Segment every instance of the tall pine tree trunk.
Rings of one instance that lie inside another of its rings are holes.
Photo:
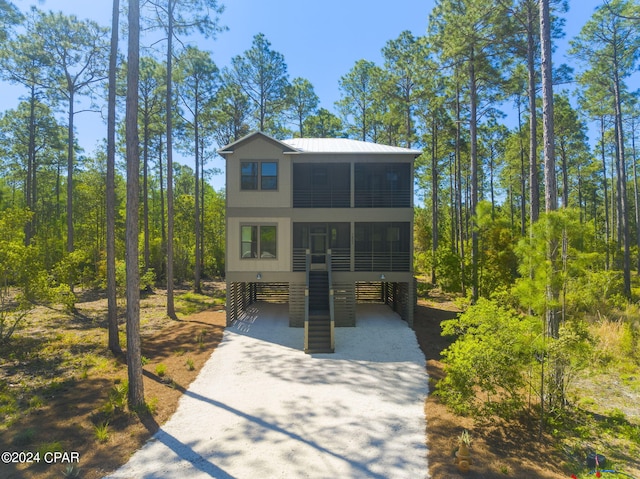
[[[630,239],[628,219],[627,178],[626,171],[625,150],[622,107],[621,100],[620,81],[616,64],[614,67],[614,97],[615,101],[616,141],[617,167],[619,204],[619,224],[623,249],[623,266],[624,294],[629,300],[631,297],[631,282]]]
[[[128,17],[129,23],[128,61],[127,80],[126,113],[126,126],[127,183],[126,250],[126,263],[127,283],[126,287],[127,307],[127,336],[128,398],[129,405],[133,410],[145,405],[141,353],[140,322],[140,295],[139,254],[138,238],[139,234],[139,144],[137,119],[138,111],[139,49],[139,21],[140,17],[139,0],[130,0]]]
[[[471,178],[470,205],[471,227],[472,249],[472,297],[474,302],[478,300],[479,295],[478,274],[479,239],[478,237],[476,213],[478,198],[478,176],[477,131],[477,86],[476,81],[474,52],[472,51],[469,67],[470,107],[470,131],[471,153]]]
[[[197,88],[196,86],[195,104],[194,109],[194,127],[195,159],[195,209],[194,213],[195,233],[195,254],[194,277],[194,290],[197,294],[201,292],[201,262],[200,209],[200,160],[199,137],[199,108]]]
[[[107,162],[106,185],[106,253],[108,317],[108,347],[115,355],[122,352],[119,339],[118,325],[116,279],[115,224],[115,137],[116,115],[116,72],[117,64],[119,24],[119,0],[113,0],[112,23],[109,71],[108,105],[107,134]]]
[[[74,248],[73,208],[73,180],[74,158],[74,100],[75,98],[73,89],[70,87],[69,94],[68,130],[68,137],[67,176],[67,195],[66,204],[67,216],[66,220],[67,228],[67,253],[73,252]]]
[[[608,196],[608,191],[607,168],[606,162],[605,139],[605,119],[603,114],[600,119],[601,149],[601,156],[603,179],[604,200],[605,218],[605,269],[609,271],[610,265],[609,245],[610,243],[610,233],[611,229],[610,224],[610,216]]]
[[[29,102],[30,107],[29,120],[28,150],[27,159],[26,188],[25,194],[26,206],[34,215],[33,217],[29,219],[25,225],[25,246],[29,245],[34,234],[35,213],[36,204],[35,201],[36,196],[35,189],[35,182],[36,178],[35,171],[36,160],[35,135],[36,124],[35,111],[36,101],[35,88],[32,84]]]
[[[520,226],[521,236],[524,237],[526,233],[526,183],[525,152],[523,143],[522,132],[521,109],[520,101],[518,101],[518,126],[520,149],[520,192],[521,196],[520,201]]]
[[[529,127],[529,170],[530,208],[530,220],[531,224],[535,223],[539,218],[540,204],[539,206],[540,196],[538,175],[537,134],[536,86],[535,57],[534,53],[535,51],[534,31],[535,27],[535,12],[533,2],[528,2],[527,9],[528,30],[527,51],[528,87],[529,109],[530,114]]]
[[[166,97],[166,130],[167,136],[166,140],[167,148],[167,256],[167,314],[171,319],[176,319],[174,300],[174,288],[173,265],[174,250],[173,246],[174,228],[173,174],[172,147],[172,110],[173,106],[172,81],[172,59],[173,22],[174,24],[173,12],[176,0],[168,0],[168,24],[167,31],[168,37],[167,44],[167,74]]]
[[[432,165],[432,234],[432,257],[431,282],[435,285],[437,281],[436,270],[436,258],[439,240],[438,223],[438,173],[437,156],[438,152],[437,147],[437,125],[436,114],[435,110],[432,114],[432,157],[431,161]]]
[[[460,263],[461,293],[466,296],[465,263],[465,249],[464,242],[465,238],[463,220],[462,185],[461,160],[461,116],[460,93],[459,83],[457,81],[456,88],[456,147],[455,145],[456,191],[457,225],[458,235]]]
[[[549,0],[539,0],[540,14],[541,53],[542,67],[542,99],[543,133],[544,172],[545,190],[545,210],[547,215],[557,210],[557,187],[555,169],[553,92],[552,81],[552,51],[551,46]],[[550,264],[550,271],[546,286],[546,300],[545,323],[546,334],[551,338],[558,339],[561,315],[558,309],[560,290],[557,283],[559,268],[558,252],[560,245],[560,239],[556,237],[557,233],[549,222],[547,226],[548,230],[547,258]],[[549,401],[553,404],[563,403],[563,368],[559,363],[554,361],[551,372],[552,376],[552,389],[549,395]],[[541,392],[543,412],[544,410],[544,394]]]
[[[146,272],[150,269],[150,243],[149,220],[149,190],[148,186],[149,140],[149,124],[148,115],[145,114],[143,133],[143,190],[142,194],[143,202],[143,238],[144,248],[143,252],[144,270]]]
[[[559,145],[560,153],[561,164],[562,180],[562,205],[565,209],[569,207],[569,187],[568,164],[566,146],[562,140]]]
[[[637,254],[637,274],[640,275],[640,202],[638,184],[637,163],[635,139],[635,119],[632,119],[631,131],[632,133],[632,163],[634,182],[634,204],[635,210],[636,232],[636,243],[638,251]]]

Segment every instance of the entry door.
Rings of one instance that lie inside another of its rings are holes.
[[[326,266],[327,238],[327,228],[325,224],[320,226],[312,226],[310,229],[310,236],[309,240],[311,256],[311,263],[319,266],[323,265]]]

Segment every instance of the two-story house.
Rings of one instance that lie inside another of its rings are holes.
[[[387,303],[412,327],[415,296],[413,270],[413,164],[420,151],[346,139],[301,138],[279,141],[257,131],[219,150],[226,161],[226,271],[228,324],[237,318],[254,301],[273,301],[288,302],[290,327],[305,327],[305,352],[334,351],[334,327],[355,326],[356,305],[359,301],[374,300]]]

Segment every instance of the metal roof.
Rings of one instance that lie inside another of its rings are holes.
[[[284,154],[326,153],[341,154],[403,154],[415,156],[419,156],[422,152],[418,150],[386,145],[343,138],[295,138],[284,140],[278,140],[259,131],[255,131],[218,150],[222,156],[233,153],[234,149],[246,142],[256,137],[262,137],[285,148]]]
[[[398,147],[342,138],[292,138],[294,139],[281,140],[281,142],[302,153],[358,153],[381,154],[411,154],[415,156],[420,155],[422,151]]]

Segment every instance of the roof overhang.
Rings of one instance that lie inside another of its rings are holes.
[[[343,138],[297,138],[286,140],[278,140],[260,131],[255,131],[229,144],[216,151],[222,156],[231,155],[239,147],[258,138],[265,140],[281,148],[284,155],[334,155],[399,156],[409,156],[415,159],[422,154],[420,150],[391,146]]]

